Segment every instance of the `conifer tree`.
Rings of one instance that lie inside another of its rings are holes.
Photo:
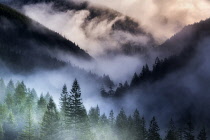
[[[71,126],[70,128],[73,132],[73,139],[79,139],[83,140],[87,139],[91,137],[90,126],[89,127],[89,122],[86,110],[83,105],[81,96],[81,92],[79,84],[77,80],[75,79],[72,86],[71,93],[70,91],[69,105],[68,109],[69,113],[68,117],[71,122]]]
[[[14,110],[15,104],[14,97],[9,91],[6,95],[5,100],[6,101],[4,101],[8,108],[8,109],[13,110]]]
[[[166,135],[165,140],[178,140],[178,137],[175,126],[173,119],[171,119],[169,124],[169,128]]]
[[[133,131],[134,136],[134,140],[142,139],[143,134],[142,133],[142,123],[140,115],[138,110],[136,109],[133,115],[133,129],[134,133]]]
[[[26,122],[25,127],[22,132],[19,136],[19,138],[17,139],[22,140],[36,140],[37,138],[35,135],[35,129],[33,123],[33,119],[31,111],[31,109],[30,107],[28,113],[26,117]]]
[[[109,116],[109,123],[111,127],[113,127],[115,123],[115,119],[113,110],[111,110]]]
[[[15,88],[15,92],[14,96],[15,100],[15,115],[16,113],[20,114],[23,114],[25,107],[26,100],[27,94],[26,87],[23,81],[19,83],[17,83],[17,87]]]
[[[5,130],[4,133],[4,139],[9,140],[13,140],[17,138],[17,136],[16,123],[15,118],[12,112],[9,112],[9,114],[6,121],[5,121],[3,125],[3,129]]]
[[[134,126],[135,126],[134,121],[131,115],[128,117],[127,126],[128,131],[127,138],[127,139],[136,140],[136,138]]]
[[[68,92],[67,87],[65,84],[62,89],[62,91],[60,99],[61,113],[62,119],[61,117],[62,121],[62,125],[64,128],[62,129],[66,130],[66,127],[70,125],[69,122],[68,118],[67,118],[69,114],[68,107],[69,109],[69,100],[70,96]]]
[[[102,97],[107,97],[108,95],[108,94],[103,86],[102,85],[101,90],[100,92]]]
[[[1,77],[0,82],[0,102],[4,102],[3,101],[5,97],[6,86],[4,81]]]
[[[41,94],[40,98],[37,103],[37,107],[40,112],[45,112],[47,106],[47,102],[43,96],[43,94]]]
[[[194,134],[193,136],[194,131],[194,127],[192,123],[191,119],[189,119],[188,122],[187,122],[183,132],[183,136],[184,140],[194,140]]]
[[[68,103],[68,99],[69,97],[67,87],[65,84],[62,89],[62,91],[60,99],[61,112],[65,113],[67,111]]]
[[[15,92],[15,88],[14,83],[11,79],[7,85],[6,90],[6,94],[11,94],[12,96]]]
[[[128,120],[126,115],[123,109],[121,109],[121,110],[117,117],[116,118],[116,127],[117,133],[121,140],[127,139],[128,132],[127,131]]]
[[[142,140],[146,140],[147,138],[148,133],[146,127],[146,123],[144,117],[142,117]]]
[[[47,106],[47,110],[45,111],[41,125],[41,139],[46,140],[56,140],[58,139],[59,127],[59,115],[55,104],[52,98],[51,97]]]
[[[151,140],[161,140],[160,136],[159,131],[160,130],[157,122],[155,117],[153,117],[150,123],[149,129],[148,132],[148,139]]]
[[[48,103],[51,97],[51,96],[48,91],[47,93],[44,98],[45,98],[45,99],[47,102]]]
[[[106,115],[105,114],[105,113],[101,115],[99,120],[99,124],[102,126],[106,126],[108,123],[109,125],[109,121]]]
[[[139,78],[137,74],[138,73],[135,73],[132,79],[131,84],[130,86],[133,87],[137,86],[139,83]]]
[[[206,131],[204,126],[198,135],[198,138],[196,139],[201,140],[207,140],[207,136]]]
[[[98,124],[100,117],[100,110],[98,106],[98,104],[96,108],[91,108],[88,115],[89,117],[90,123],[94,126]]]

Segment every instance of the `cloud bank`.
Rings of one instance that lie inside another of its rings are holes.
[[[115,1],[109,0],[87,0],[91,3],[95,5],[100,5],[108,7],[118,11],[124,14],[134,18],[138,20],[139,22],[146,30],[154,35],[157,41],[161,43],[182,29],[186,25],[195,23],[210,17],[210,10],[209,12],[210,5],[210,1],[208,0],[201,0],[197,1],[191,0],[150,0],[113,0]]]

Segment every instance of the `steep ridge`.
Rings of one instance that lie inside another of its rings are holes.
[[[92,59],[91,56],[77,46],[77,45],[61,36],[57,33],[50,30],[46,28],[40,24],[12,9],[7,6],[0,4],[0,25],[1,23],[0,30],[1,34],[0,35],[0,58],[3,63],[8,66],[11,70],[16,71],[29,71],[35,68],[43,68],[52,69],[62,67],[67,63],[61,61],[56,58],[56,53],[59,52],[68,54],[70,56],[75,57],[79,59],[87,60],[87,61]]]

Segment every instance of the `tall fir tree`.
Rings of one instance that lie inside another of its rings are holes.
[[[69,123],[68,117],[67,119],[69,112],[68,110],[69,106],[69,100],[70,96],[67,89],[67,87],[64,83],[64,86],[63,86],[60,98],[61,113],[61,117],[62,125],[63,129],[66,130],[67,126],[71,125]]]
[[[192,122],[191,119],[189,119],[186,124],[183,132],[183,136],[184,140],[194,140],[195,139],[194,136],[194,127]]]
[[[100,110],[98,106],[98,104],[96,108],[94,108],[92,107],[89,112],[88,114],[91,125],[95,126],[96,125],[99,123],[100,115]]]
[[[15,101],[15,116],[16,114],[16,113],[23,114],[24,112],[26,100],[27,94],[27,90],[25,85],[23,81],[22,82],[18,82],[17,84],[17,88],[16,86],[14,95]]]
[[[35,134],[35,128],[33,123],[33,119],[31,111],[31,109],[30,107],[28,113],[26,117],[26,121],[25,126],[21,134],[19,135],[18,140],[36,140],[37,138]]]
[[[59,115],[55,104],[52,98],[51,97],[47,106],[47,109],[44,114],[41,125],[41,139],[44,140],[57,140],[59,136]]]
[[[113,128],[114,124],[115,124],[115,120],[114,111],[112,109],[109,114],[109,123],[112,128]]]
[[[8,140],[12,140],[16,139],[18,134],[17,133],[17,126],[16,122],[15,117],[12,112],[9,112],[7,119],[4,123],[3,125],[4,133],[4,139]]]
[[[117,117],[116,118],[116,127],[117,133],[121,140],[126,140],[128,135],[127,127],[128,125],[128,120],[126,115],[123,109],[121,109],[121,110]]]
[[[10,93],[11,94],[13,95],[15,92],[15,88],[14,83],[11,79],[7,85],[6,90],[6,94]]]
[[[155,117],[153,117],[150,123],[150,124],[148,132],[148,139],[151,140],[161,140],[159,132],[160,130],[157,122]]]
[[[41,94],[39,99],[37,103],[37,109],[39,118],[41,119],[44,114],[45,110],[46,112],[47,106],[47,102],[44,97],[43,94]]]
[[[166,135],[165,140],[178,140],[178,135],[176,129],[175,124],[173,120],[174,119],[171,119],[169,124],[169,128]]]
[[[0,102],[3,102],[5,97],[6,87],[5,83],[2,77],[0,80]]]
[[[133,115],[133,129],[134,133],[133,131],[134,136],[134,140],[142,139],[143,134],[142,129],[142,122],[139,111],[136,109]]]
[[[85,107],[83,105],[81,95],[81,91],[80,86],[77,80],[75,79],[73,83],[72,88],[70,93],[69,104],[68,110],[69,114],[68,116],[71,123],[70,130],[71,128],[72,132],[73,139],[76,139],[87,140],[92,137],[92,135],[90,131],[90,129],[88,117]]]
[[[148,132],[147,131],[145,118],[143,116],[142,119],[142,140],[147,140]]]

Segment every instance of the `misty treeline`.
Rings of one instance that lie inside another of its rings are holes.
[[[146,86],[150,83],[153,83],[159,80],[164,78],[167,74],[171,73],[181,68],[186,65],[190,58],[193,53],[193,50],[190,50],[186,49],[187,53],[184,52],[178,55],[173,55],[168,58],[161,59],[158,57],[156,58],[154,63],[151,69],[149,68],[148,64],[145,64],[142,68],[139,74],[135,72],[129,84],[128,81],[125,81],[125,83],[119,83],[119,85],[117,87],[111,86],[110,85],[108,89],[103,86],[102,85],[101,91],[101,95],[104,97],[120,97],[124,96],[127,92],[137,88],[142,88]]]
[[[160,135],[160,129],[156,117],[153,117],[149,124],[146,126],[146,118],[140,115],[139,111],[135,110],[133,114],[127,116],[124,110],[122,108],[119,113],[115,115],[114,111],[112,109],[108,115],[104,114],[101,114],[99,106],[91,108],[88,113],[83,104],[81,96],[81,92],[79,84],[77,80],[74,81],[71,90],[68,90],[66,85],[63,86],[60,96],[60,109],[58,109],[52,97],[48,92],[46,95],[41,94],[39,97],[34,89],[28,89],[24,83],[18,81],[15,85],[11,79],[6,86],[4,79],[0,79],[0,93],[1,97],[0,112],[0,139],[3,140],[45,140],[114,140],[159,140],[163,139],[168,140],[207,140],[207,135],[204,127],[196,137],[195,131],[191,120],[187,121],[183,128],[176,128],[174,121],[170,118],[168,129],[164,135]]]

